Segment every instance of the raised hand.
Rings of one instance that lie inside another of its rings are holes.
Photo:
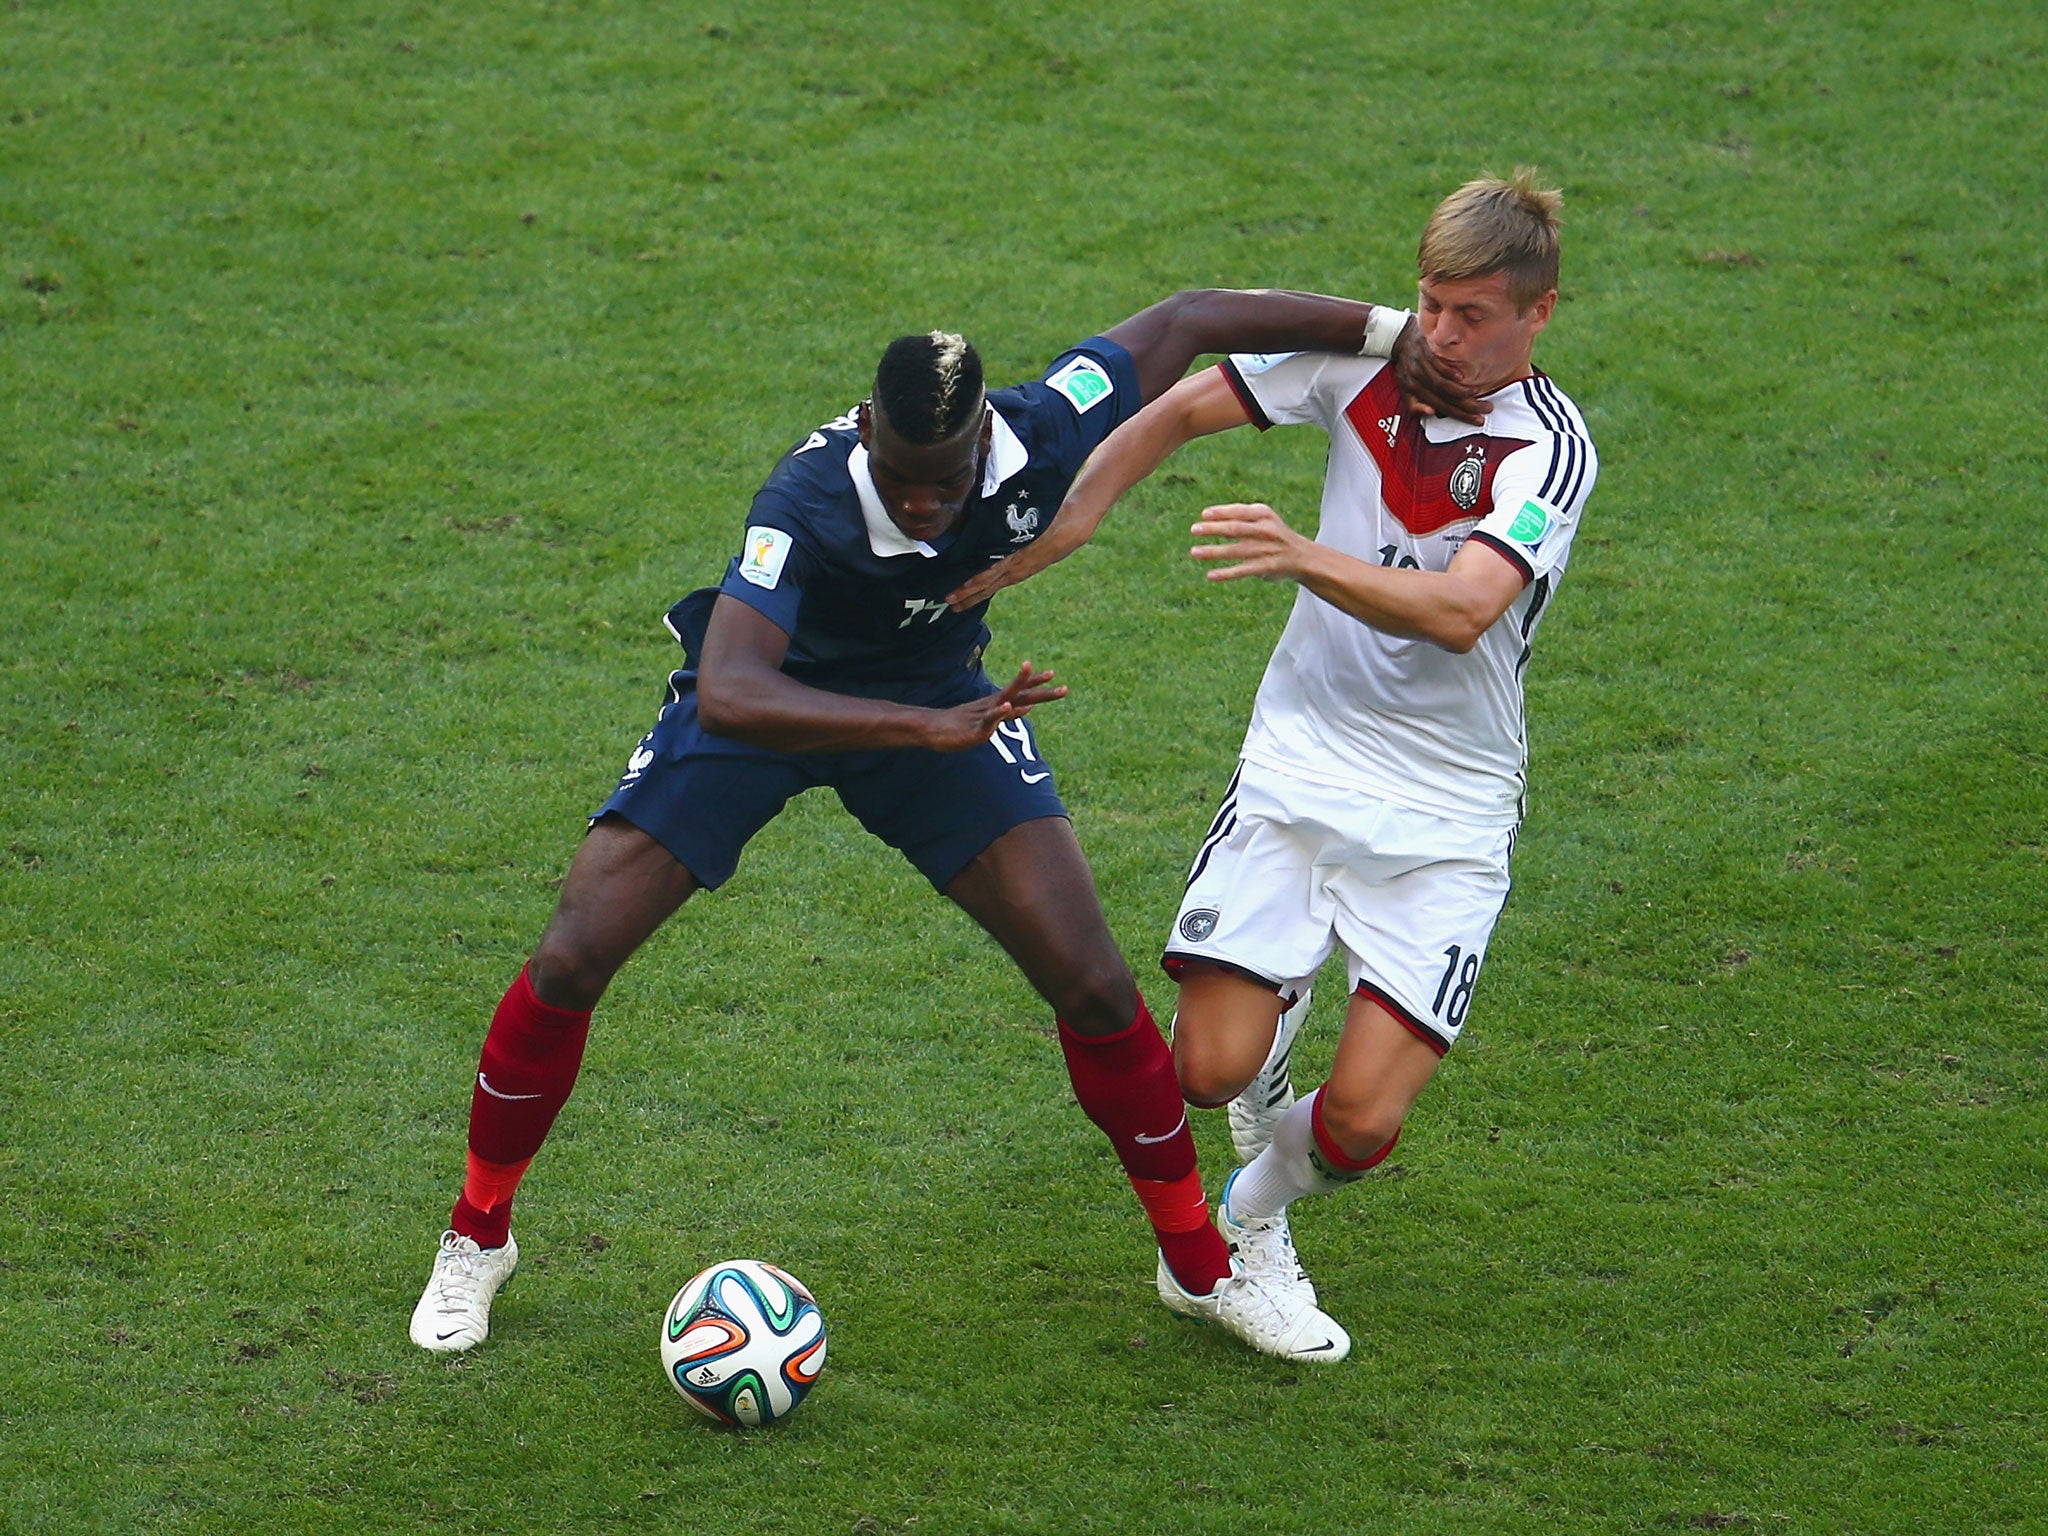
[[[1419,323],[1411,315],[1396,341],[1391,361],[1405,409],[1418,414],[1447,416],[1479,426],[1491,409],[1491,403],[1473,393],[1461,381],[1455,366],[1438,359],[1423,340]]]
[[[1252,577],[1273,580],[1299,580],[1304,572],[1304,557],[1315,548],[1313,542],[1291,529],[1269,504],[1240,504],[1211,505],[1190,530],[1195,536],[1232,541],[1220,544],[1199,544],[1190,549],[1190,557],[1204,562],[1236,562],[1207,571],[1210,582]]]
[[[1026,715],[1037,705],[1065,697],[1066,686],[1048,687],[1055,673],[1050,670],[1036,672],[1027,660],[1009,685],[997,693],[934,713],[934,722],[925,745],[937,751],[966,751],[990,739],[1000,723]]]
[[[1031,545],[988,566],[965,581],[945,598],[949,608],[956,612],[964,611],[984,601],[1003,588],[1020,583],[1053,563],[1057,556],[1038,552],[1038,545]]]

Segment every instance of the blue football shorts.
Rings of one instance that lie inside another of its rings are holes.
[[[828,785],[867,830],[900,852],[941,892],[995,839],[1028,820],[1068,815],[1026,718],[1003,723],[989,742],[962,752],[897,749],[808,754],[775,752],[706,732],[699,723],[693,673],[676,672],[657,722],[635,749],[619,785],[590,821],[615,813],[656,839],[706,888],[718,888],[735,872],[745,845],[795,794]],[[896,701],[941,708],[999,691],[979,668]]]

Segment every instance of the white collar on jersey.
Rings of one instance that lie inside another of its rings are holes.
[[[934,559],[940,552],[925,541],[909,539],[889,517],[874,486],[866,446],[856,443],[849,456],[848,469],[860,503],[871,551],[881,558],[917,553]],[[991,442],[980,493],[985,498],[993,495],[999,486],[1027,466],[1029,453],[1002,416],[991,407]]]

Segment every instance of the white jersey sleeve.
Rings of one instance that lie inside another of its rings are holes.
[[[1314,424],[1332,432],[1345,407],[1386,364],[1386,360],[1319,351],[1270,354],[1233,354],[1220,367],[1254,423],[1262,430],[1275,425]]]
[[[1563,564],[1598,472],[1597,454],[1575,407],[1541,375],[1529,382],[1530,401],[1551,430],[1544,439],[1515,451],[1500,463],[1492,484],[1493,509],[1474,527],[1469,537],[1492,546],[1522,570],[1525,581],[1532,582],[1557,570]]]

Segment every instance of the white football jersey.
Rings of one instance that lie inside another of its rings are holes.
[[[1379,631],[1302,589],[1261,684],[1244,747],[1245,758],[1322,784],[1361,788],[1385,799],[1477,824],[1512,825],[1522,818],[1527,755],[1522,680],[1536,628],[1563,573],[1574,533],[1597,472],[1597,458],[1582,417],[1570,400],[1541,372],[1494,392],[1485,426],[1403,413],[1393,370],[1386,360],[1317,353],[1234,356],[1220,366],[1257,426],[1314,422],[1331,437],[1317,542],[1376,565],[1442,571],[1465,542],[1478,539],[1523,573],[1525,589],[1467,655]]]

